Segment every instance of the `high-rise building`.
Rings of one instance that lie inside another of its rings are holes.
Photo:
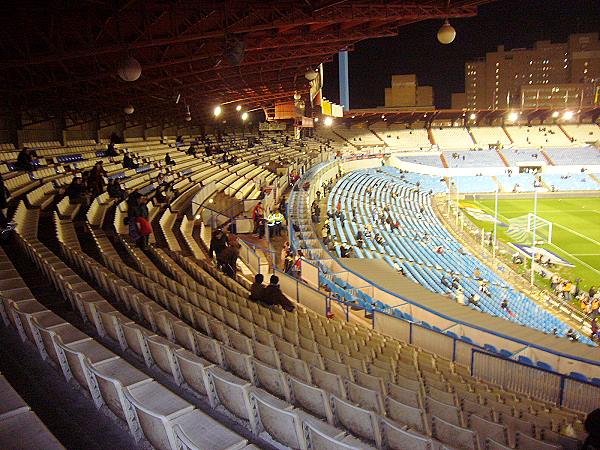
[[[412,74],[408,75],[393,75],[390,88],[385,88],[385,108],[400,107],[433,107],[433,88],[430,86],[418,86],[416,75]]]
[[[465,63],[465,109],[545,108],[580,107],[600,104],[600,42],[598,33],[572,34],[566,43],[553,43],[549,41],[537,41],[531,49],[519,48],[505,51],[504,46],[499,46],[496,52],[487,53],[485,58]]]

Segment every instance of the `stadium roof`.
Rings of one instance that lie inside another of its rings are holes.
[[[303,73],[330,59],[341,49],[352,50],[353,44],[362,40],[395,35],[402,26],[422,20],[473,16],[477,14],[477,6],[493,0],[416,0],[412,1],[390,0],[284,0],[258,1],[227,0],[221,1],[186,0],[83,0],[15,1],[9,0],[0,5],[0,90],[9,110],[20,111],[36,109],[41,116],[67,115],[74,124],[121,113],[123,107],[130,103],[136,108],[136,114],[152,119],[185,117],[187,104],[196,118],[212,109],[210,105],[243,102],[245,109],[266,106],[278,99],[290,99],[295,90],[304,91],[309,89]],[[122,81],[117,74],[119,63],[127,57],[135,57],[143,67],[141,77],[135,82]]]

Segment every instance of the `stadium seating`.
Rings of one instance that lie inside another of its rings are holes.
[[[443,153],[449,167],[453,168],[462,167],[504,167],[505,165],[501,158],[495,150],[470,150],[465,151],[444,151]]]
[[[362,128],[354,127],[350,128],[344,127],[336,127],[334,130],[337,134],[343,138],[351,144],[355,146],[383,146],[384,142],[375,134],[367,128]]]
[[[502,191],[507,192],[532,192],[534,189],[534,175],[530,174],[523,173],[509,176],[508,175],[496,176],[496,178],[500,186]]]
[[[589,143],[594,143],[600,140],[600,127],[596,124],[564,124],[561,125],[564,130],[575,142],[580,144]]]
[[[376,131],[378,135],[391,150],[414,150],[429,151],[432,146],[426,129],[422,128],[409,129],[403,124],[390,124],[388,128],[384,130],[377,129]]]
[[[564,175],[548,175],[546,174],[542,175],[542,181],[549,187],[551,191],[579,191],[596,190],[600,189],[600,184],[586,174],[583,174]]]
[[[413,163],[436,167],[443,167],[442,161],[439,154],[432,154],[428,153],[423,155],[413,155],[407,156],[398,155],[395,157],[401,161],[404,161]]]
[[[432,127],[431,131],[437,146],[442,149],[468,149],[473,148],[475,144],[467,128],[463,127],[452,127],[446,128],[436,127]]]
[[[588,147],[568,148],[547,148],[545,151],[551,159],[554,165],[577,165],[581,166],[591,164],[597,165],[600,164],[600,151],[596,148],[592,146],[586,146]]]
[[[508,134],[512,139],[514,145],[521,147],[548,147],[565,146],[570,144],[570,140],[560,128],[558,125],[532,125],[530,126],[507,126],[506,130]]]
[[[489,314],[495,315],[551,333],[556,328],[560,336],[564,336],[569,326],[538,306],[533,301],[514,289],[492,271],[482,264],[473,256],[461,251],[461,246],[441,224],[434,213],[426,189],[418,189],[406,179],[406,174],[399,175],[395,169],[387,167],[375,170],[355,171],[343,177],[330,194],[328,201],[329,210],[340,201],[347,220],[342,224],[337,217],[330,222],[330,233],[337,241],[349,243],[354,249],[357,256],[370,258],[375,257],[384,259],[391,265],[400,264],[408,277],[437,293],[446,294],[452,292],[440,282],[442,275],[451,278],[452,274],[459,273],[465,297],[479,292],[478,282],[471,275],[478,266],[484,279],[489,281],[492,297],[481,295],[481,309]],[[392,220],[401,222],[401,233],[392,232],[372,219],[375,215],[374,211],[380,211],[385,206],[389,207]],[[354,237],[359,230],[364,230],[369,222],[384,239],[384,244],[380,245],[371,238],[364,238],[365,244],[362,249],[358,247]],[[495,184],[490,177],[459,177],[459,187],[468,182],[465,188],[477,191],[488,181],[490,190],[496,190]],[[507,298],[515,315],[508,315],[493,298]],[[419,180],[434,182],[435,178],[423,175],[415,175]],[[357,211],[357,221],[350,220],[352,207]],[[434,250],[441,245],[445,251],[440,254]],[[390,196],[392,191],[399,195],[395,200]],[[360,303],[366,303],[359,298],[351,298]],[[372,195],[367,194],[366,189],[373,189]],[[374,308],[366,300],[368,309]],[[582,341],[589,342],[585,336]]]
[[[475,140],[478,147],[482,148],[486,148],[490,145],[497,145],[508,146],[512,144],[509,138],[502,127],[471,127],[470,131]]]
[[[513,148],[508,148],[502,149],[502,153],[508,162],[510,166],[516,166],[520,163],[532,163],[536,164],[547,163],[543,155],[539,150],[531,148],[519,148],[515,147]]]

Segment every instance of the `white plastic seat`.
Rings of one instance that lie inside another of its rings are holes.
[[[355,383],[348,381],[346,384],[346,388],[348,400],[361,407],[361,408],[365,408],[375,412],[378,414],[384,414],[385,409],[380,392],[366,388]]]
[[[266,364],[279,369],[281,366],[277,350],[273,347],[268,346],[254,340],[254,354],[255,358]]]
[[[221,404],[230,412],[236,416],[249,422],[253,433],[257,434],[258,425],[256,413],[252,406],[250,399],[250,395],[255,389],[251,384],[215,366],[208,369],[208,377],[211,388],[210,394],[214,396],[214,404]]]
[[[127,400],[135,410],[140,429],[146,438],[156,449],[165,450],[177,450],[177,442],[173,428],[174,420],[191,413],[195,407],[179,397],[157,382],[152,382],[125,389],[125,395]],[[139,435],[134,434],[135,439],[139,441]]]
[[[522,433],[517,431],[515,437],[515,448],[525,450],[562,450],[563,446],[544,442],[538,440],[531,436]]]
[[[512,448],[507,445],[502,444],[495,441],[491,439],[487,439],[485,443],[485,445],[484,450],[512,450]]]
[[[474,431],[461,427],[445,421],[435,416],[432,416],[432,436],[439,441],[443,443],[451,446],[451,448],[458,450],[479,450],[480,447],[477,435]]]
[[[181,375],[184,382],[191,388],[204,395],[209,395],[208,374],[208,369],[215,366],[212,363],[184,349],[175,353]]]
[[[304,433],[304,424],[308,423],[325,434],[334,437],[343,435],[342,431],[316,419],[300,410],[295,410],[287,403],[265,395],[264,393],[257,391],[252,394],[252,399],[259,415],[261,426],[274,438],[279,442],[291,448],[296,449],[304,450],[308,448]]]
[[[4,376],[0,375],[0,420],[29,411],[29,407],[27,404],[11,386]]]
[[[387,416],[397,423],[405,425],[412,429],[417,431],[423,434],[430,435],[429,424],[426,415],[422,409],[409,406],[397,401],[391,397],[387,397],[385,400]]]
[[[489,438],[503,445],[508,445],[508,436],[506,427],[504,425],[487,420],[475,414],[469,416],[468,422],[469,428],[477,433],[480,443],[486,442]]]
[[[128,348],[140,357],[142,357],[149,368],[153,363],[151,355],[146,342],[146,338],[156,335],[145,328],[133,323],[128,324],[122,323],[121,326],[123,332],[123,336]]]
[[[136,369],[123,359],[121,358],[94,364],[87,364],[87,368],[94,374],[96,383],[103,402],[112,412],[123,420],[127,420],[128,406],[125,396],[125,388],[137,386],[154,381],[142,372]]]
[[[256,385],[264,389],[271,394],[290,402],[292,401],[292,397],[287,375],[283,371],[255,359],[253,360],[255,379]]]
[[[312,386],[294,378],[295,377],[290,377],[290,389],[293,395],[294,403],[300,406],[307,411],[319,417],[324,419],[329,423],[333,425],[333,415],[327,392],[317,387]]]
[[[312,367],[311,370],[314,384],[323,389],[327,392],[336,396],[343,399],[347,399],[345,386],[342,377],[336,374],[314,367]]]
[[[377,415],[372,411],[361,408],[335,396],[332,396],[332,403],[335,420],[355,435],[373,442],[377,448],[381,448],[382,443],[382,439],[379,426],[379,420]]]
[[[200,355],[213,363],[221,366],[225,363],[223,361],[223,356],[222,347],[220,342],[212,338],[206,336],[196,331],[194,334],[196,342],[196,347]]]
[[[34,412],[30,411],[26,411],[22,413],[0,420],[0,447],[4,450],[41,449],[45,450],[65,450],[65,448],[52,434]]]
[[[414,391],[410,389],[405,388],[395,384],[388,383],[388,395],[395,400],[406,405],[410,406],[414,408],[423,409],[423,401],[421,396],[420,391]]]
[[[240,352],[224,345],[222,348],[225,366],[234,374],[254,384],[255,377],[252,362],[252,358],[251,356]]]
[[[351,436],[346,436],[342,435],[337,437],[325,433],[317,427],[311,422],[305,422],[304,427],[306,439],[308,446],[311,450],[375,450],[374,447],[369,446],[362,442]]]
[[[454,406],[451,406],[426,396],[425,399],[426,412],[427,412],[430,418],[435,414],[438,418],[450,423],[460,427],[464,426],[464,421],[460,409]]]
[[[307,383],[311,383],[311,376],[310,371],[306,362],[300,359],[289,356],[284,353],[280,353],[279,358],[280,356],[281,365],[282,369],[292,376],[303,381]]]
[[[382,430],[383,438],[386,448],[390,450],[433,450],[433,444],[431,439],[421,435],[418,435],[384,418],[382,421]]]
[[[180,346],[169,341],[161,336],[156,335],[147,337],[146,342],[154,363],[163,371],[172,376],[177,384],[179,385],[183,382],[175,354],[179,351],[184,350]]]
[[[495,421],[495,415],[493,409],[490,407],[479,403],[475,403],[464,398],[461,402],[461,409],[466,419],[473,414],[485,419],[489,421]]]
[[[177,418],[172,422],[177,440],[178,449],[185,450],[236,450],[246,448],[247,440],[220,424],[209,416],[196,409],[190,413]]]

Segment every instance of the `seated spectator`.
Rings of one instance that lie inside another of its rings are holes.
[[[125,169],[137,169],[140,165],[134,161],[130,154],[126,152],[123,157],[122,164]]]
[[[24,147],[19,153],[17,157],[16,163],[17,169],[25,171],[29,171],[33,169],[33,161],[34,153],[30,148]]]
[[[186,152],[187,155],[190,155],[195,156],[197,151],[195,146],[192,143]]]
[[[165,165],[169,166],[170,165],[175,165],[175,162],[171,157],[169,153],[167,153],[165,157]]]
[[[94,165],[90,172],[88,180],[88,186],[92,194],[92,197],[96,197],[104,192],[104,178],[107,177],[107,173],[103,167],[103,161],[100,160]]]
[[[481,310],[482,310],[480,303],[479,304],[480,297],[477,293],[473,293],[469,298],[468,303],[473,304],[473,305]]]
[[[119,180],[115,178],[116,179],[113,179],[109,180],[107,187],[107,192],[111,198],[115,198],[120,200],[124,200],[126,198],[126,194],[125,190],[121,187]]]
[[[262,300],[263,294],[265,287],[263,284],[264,280],[264,276],[260,273],[255,275],[254,279],[254,283],[251,285],[249,299],[255,302],[259,302]]]
[[[449,280],[445,274],[441,276],[441,281],[440,281],[442,285],[450,289],[453,289],[453,286],[451,280]]]
[[[83,179],[81,176],[75,175],[69,186],[68,186],[66,190],[66,194],[69,198],[70,203],[75,204],[80,204],[85,203],[85,187],[83,184]]]
[[[570,327],[566,334],[566,337],[573,342],[577,342],[579,338],[575,331],[571,328]]]
[[[352,252],[352,247],[351,247],[346,244],[341,244],[339,248],[340,248],[340,253],[342,258],[349,258]]]
[[[270,282],[268,286],[264,288],[262,296],[262,302],[270,306],[280,306],[287,311],[292,311],[295,309],[293,304],[282,292],[279,285],[279,278],[275,275],[270,276]]]
[[[117,155],[119,154],[115,147],[115,145],[112,141],[107,147],[106,156],[111,157],[119,156]]]

